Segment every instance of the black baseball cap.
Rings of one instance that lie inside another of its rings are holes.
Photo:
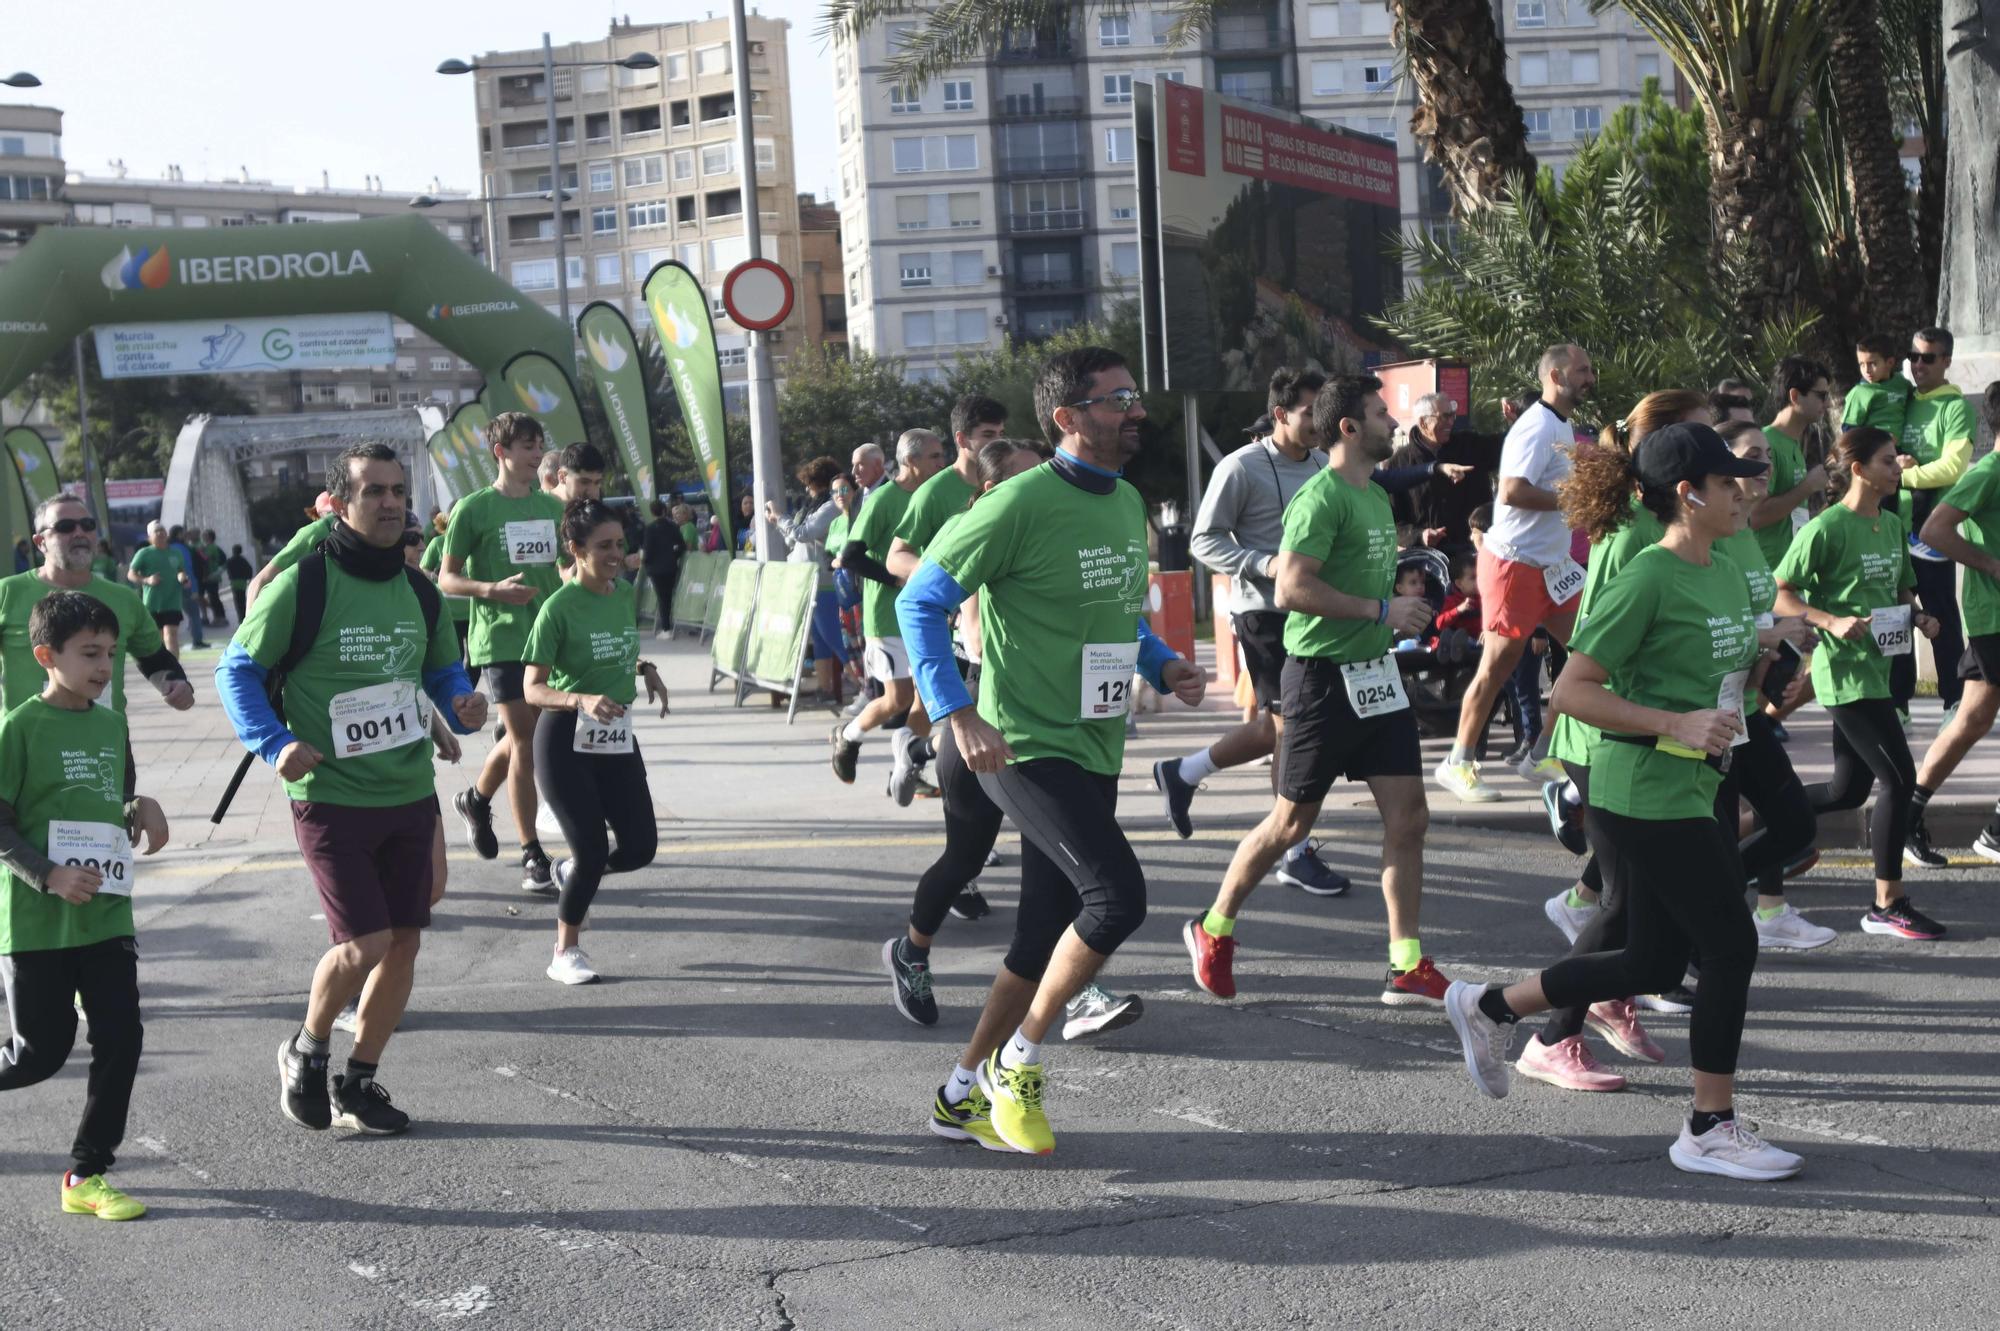
[[[1738,458],[1713,428],[1701,423],[1679,422],[1650,433],[1639,443],[1633,467],[1643,484],[1670,489],[1683,480],[1698,485],[1708,476],[1753,477],[1768,473],[1769,463]]]

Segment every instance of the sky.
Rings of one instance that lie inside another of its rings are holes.
[[[326,172],[334,185],[361,188],[365,175],[379,176],[389,192],[422,193],[436,176],[447,187],[476,192],[479,166],[471,80],[433,73],[442,59],[535,46],[556,13],[572,16],[550,34],[555,42],[602,38],[614,14],[642,23],[728,13],[721,0],[611,0],[594,19],[582,8],[526,0],[482,0],[466,6],[437,0],[314,0],[290,5],[221,0],[60,0],[0,0],[0,76],[24,69],[43,80],[39,89],[0,88],[0,104],[52,105],[64,111],[64,154],[70,170],[103,177],[120,158],[133,177],[162,178],[169,163],[179,164],[188,180],[233,178],[245,166],[253,179],[317,186]],[[799,189],[833,199],[835,140],[831,73],[817,36],[819,0],[755,0],[758,13],[788,20]]]

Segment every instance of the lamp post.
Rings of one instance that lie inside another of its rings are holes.
[[[559,217],[562,205],[576,196],[566,189],[553,189],[549,191],[535,191],[493,195],[470,196],[454,200],[445,200],[424,193],[409,199],[408,206],[417,209],[427,209],[437,207],[446,202],[480,203],[485,205],[486,255],[490,272],[498,275],[495,219],[492,206],[495,202],[516,201],[535,199],[556,202]]]
[[[482,70],[541,70],[543,75],[548,137],[551,156],[551,190],[561,195],[562,187],[554,71],[559,66],[567,68],[617,66],[634,70],[657,68],[660,62],[650,53],[638,52],[617,60],[559,61],[554,60],[550,34],[542,34],[542,58],[539,64],[526,62],[486,63],[448,59],[437,66],[436,72],[446,75],[460,75]],[[554,231],[561,315],[570,344],[572,361],[575,357],[575,342],[568,290],[564,214],[560,200],[556,205]],[[492,228],[489,222],[489,244],[492,244]]]
[[[17,72],[0,80],[0,85],[23,89],[34,88],[42,86],[40,79],[31,73],[25,72]]]

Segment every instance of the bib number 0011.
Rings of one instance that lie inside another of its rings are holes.
[[[391,750],[424,740],[428,733],[428,717],[415,685],[393,681],[337,694],[329,705],[329,733],[338,757],[349,758]]]

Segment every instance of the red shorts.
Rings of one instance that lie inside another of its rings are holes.
[[[296,800],[291,804],[298,847],[321,900],[331,938],[336,944],[392,928],[425,928],[430,924],[434,845],[440,813],[435,795],[401,806],[366,808]]]
[[[1526,639],[1539,627],[1548,627],[1552,636],[1566,643],[1573,626],[1581,592],[1559,607],[1550,597],[1544,579],[1544,569],[1528,564],[1502,559],[1482,548],[1477,557],[1477,584],[1481,602],[1484,632],[1508,639]]]

